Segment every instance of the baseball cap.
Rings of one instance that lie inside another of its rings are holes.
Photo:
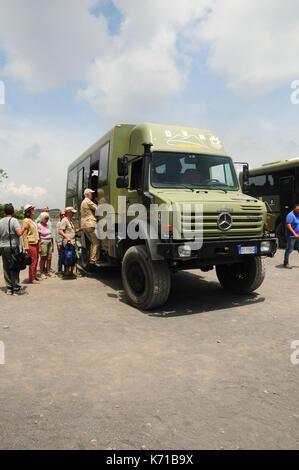
[[[85,196],[90,193],[94,193],[95,191],[89,188],[87,188],[86,190],[85,188],[84,195]]]
[[[76,211],[73,207],[70,206],[65,208],[65,212],[68,212],[77,213],[77,209]]]

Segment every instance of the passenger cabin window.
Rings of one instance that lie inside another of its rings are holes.
[[[75,168],[71,170],[68,175],[67,190],[67,198],[70,199],[75,196],[76,196],[77,192],[77,168]]]
[[[80,207],[82,201],[84,196],[83,197],[84,191],[84,168],[83,168],[79,171],[78,176],[78,207]]]
[[[109,158],[109,142],[103,146],[100,150],[99,172],[98,178],[99,182],[99,187],[104,186],[107,184],[108,180]]]

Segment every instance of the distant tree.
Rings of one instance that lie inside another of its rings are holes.
[[[15,211],[15,217],[20,220],[24,219],[23,211],[23,207],[17,211]],[[4,204],[0,204],[0,219],[4,217],[5,217],[4,208]]]
[[[8,177],[5,171],[4,170],[0,168],[0,183],[2,183],[4,179],[7,179]]]
[[[22,220],[24,219],[24,215],[23,211],[24,207],[23,206],[17,211],[15,211],[15,217],[18,219]]]

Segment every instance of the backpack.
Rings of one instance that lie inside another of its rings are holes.
[[[64,250],[64,263],[65,267],[71,267],[75,265],[77,260],[76,250],[75,249],[74,245],[69,242],[65,245]]]

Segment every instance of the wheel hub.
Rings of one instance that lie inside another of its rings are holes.
[[[140,265],[136,262],[135,262],[130,265],[130,266],[128,270],[128,281],[130,285],[130,286],[134,291],[134,292],[138,294],[142,294],[144,292],[145,286],[145,278],[144,273]]]

